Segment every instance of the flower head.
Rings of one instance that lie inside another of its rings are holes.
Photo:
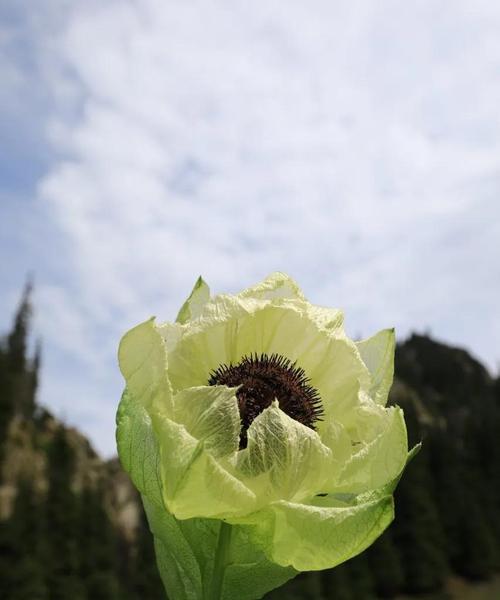
[[[357,344],[348,338],[343,328],[343,316],[340,310],[314,306],[307,301],[294,281],[279,272],[239,294],[210,297],[207,285],[200,278],[174,323],[157,324],[152,318],[125,334],[119,350],[120,367],[127,384],[118,417],[118,445],[122,461],[142,494],[163,506],[179,520],[198,518],[218,519],[248,528],[250,537],[274,563],[300,570],[329,568],[364,550],[393,519],[392,491],[407,460],[407,436],[402,411],[397,407],[385,407],[393,376],[394,330],[385,330]],[[145,472],[138,456],[154,465],[154,473]]]

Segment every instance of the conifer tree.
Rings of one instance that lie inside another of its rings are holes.
[[[32,309],[30,299],[32,285],[28,284],[25,289],[15,316],[12,329],[0,347],[0,466],[3,461],[5,449],[5,441],[12,417],[22,402],[26,381],[27,347],[30,321]]]
[[[322,591],[322,574],[319,572],[306,572],[298,575],[293,579],[289,581],[281,587],[274,590],[265,595],[265,600],[325,600]]]
[[[322,592],[325,600],[359,600],[354,596],[351,587],[349,571],[345,563],[332,569],[321,572],[322,584]]]
[[[395,496],[395,502],[398,511],[397,518],[393,526],[394,537],[400,554],[404,575],[404,588],[409,593],[422,593],[439,590],[442,586],[447,572],[447,564],[445,546],[445,539],[434,500],[431,494],[431,485],[430,476],[427,465],[427,450],[424,448],[408,467],[397,489]]]
[[[0,486],[3,479],[3,466],[5,451],[7,434],[13,412],[13,403],[10,391],[11,387],[11,380],[8,368],[8,355],[6,349],[0,345]]]
[[[367,553],[366,551],[361,554],[348,561],[345,566],[347,569],[349,577],[351,592],[353,596],[356,600],[374,600],[374,581],[369,562]]]
[[[2,466],[5,450],[5,443],[9,427],[13,416],[17,414],[31,418],[35,404],[33,373],[27,354],[29,331],[32,312],[31,300],[32,286],[29,281],[23,293],[20,304],[15,315],[13,326],[5,341],[0,346],[0,467]],[[0,483],[2,478],[0,469]],[[35,363],[35,369],[39,366]]]
[[[18,485],[17,494],[13,512],[8,521],[2,524],[2,538],[0,552],[0,577],[3,592],[8,600],[49,600],[48,591],[45,578],[44,560],[45,556],[43,518],[40,503],[37,499],[30,481],[26,480],[21,480]]]
[[[19,373],[24,373],[27,365],[27,349],[29,329],[32,313],[31,297],[32,291],[32,284],[28,281],[23,292],[20,304],[16,313],[14,320],[13,328],[7,339],[8,361],[9,371],[14,374]]]
[[[122,598],[117,577],[117,553],[116,534],[105,510],[102,482],[98,481],[93,486],[87,481],[81,494],[80,501],[80,524],[79,529],[80,573],[86,592],[87,599],[98,600],[118,600]]]
[[[68,442],[65,429],[61,426],[57,431],[48,450],[48,472],[49,488],[47,496],[46,509],[49,538],[49,548],[47,560],[48,576],[48,583],[51,600],[81,600],[85,597],[84,589],[79,576],[79,551],[77,543],[78,525],[78,500],[72,489],[72,476],[74,468],[74,452]]]
[[[370,565],[374,588],[378,596],[382,598],[391,598],[397,595],[401,591],[404,581],[404,576],[400,560],[399,554],[394,544],[392,528],[391,526],[375,543],[368,551],[368,560]]]

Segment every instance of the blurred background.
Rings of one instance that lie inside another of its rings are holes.
[[[247,3],[242,1],[78,0],[0,0],[0,330],[3,334],[0,358],[0,597],[8,599],[161,599],[148,530],[137,499],[115,460],[114,416],[123,385],[116,364],[116,347],[124,331],[152,315],[171,321],[200,273],[215,292],[235,292],[280,269],[296,279],[311,302],[345,309],[348,334],[360,338],[394,325],[400,341],[392,400],[405,408],[412,440],[424,439],[424,449],[411,466],[398,493],[396,522],[374,548],[335,571],[301,577],[270,597],[351,600],[423,594],[429,597],[468,600],[500,599],[500,451],[496,439],[500,426],[499,345],[500,241],[500,5],[490,0],[345,1]]]

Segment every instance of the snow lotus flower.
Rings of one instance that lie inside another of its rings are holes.
[[[360,553],[381,534],[394,517],[393,491],[408,458],[407,433],[401,408],[385,406],[393,377],[394,331],[388,328],[365,340],[354,343],[344,332],[342,311],[311,305],[291,278],[279,272],[236,295],[211,296],[207,285],[200,277],[174,323],[156,323],[153,318],[133,328],[121,339],[118,362],[127,385],[117,414],[117,443],[122,464],[141,493],[155,541],[159,569],[171,599],[256,599],[301,571],[330,568]]]

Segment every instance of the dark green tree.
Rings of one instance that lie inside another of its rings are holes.
[[[349,571],[345,564],[342,564],[337,567],[329,570],[324,571],[321,573],[322,583],[322,589],[324,600],[357,600],[352,591]]]
[[[117,538],[116,533],[105,510],[105,505],[102,481],[98,481],[92,485],[89,481],[85,485],[80,497],[80,518],[78,546],[80,557],[79,556],[80,574],[88,599],[97,600],[118,600],[122,598],[119,581],[117,575]]]
[[[11,332],[0,343],[0,484],[3,476],[2,468],[6,450],[7,436],[12,419],[16,415],[23,418],[31,419],[36,405],[35,398],[38,381],[38,371],[40,359],[40,350],[39,346],[32,361],[28,356],[29,331],[32,313],[31,298],[32,288],[31,283],[27,283],[15,316]]]
[[[427,466],[427,451],[425,447],[409,466],[396,491],[395,502],[397,509],[397,516],[393,529],[394,537],[401,559],[404,575],[404,589],[410,593],[422,593],[440,590],[447,574],[447,567],[445,537],[431,491],[431,484],[430,476]]]
[[[322,577],[320,572],[306,572],[299,575],[281,587],[274,590],[265,595],[265,600],[325,600],[322,591]]]
[[[11,393],[11,376],[8,367],[8,354],[5,346],[0,344],[0,486],[3,479],[3,466],[5,454],[7,434],[13,413],[13,401]]]
[[[348,571],[351,590],[354,598],[361,600],[375,600],[373,575],[371,570],[367,552],[365,551],[347,562],[345,565]]]
[[[12,330],[7,338],[8,364],[10,373],[25,373],[27,365],[27,353],[28,337],[32,313],[32,306],[31,302],[32,286],[31,282],[28,282],[23,292],[20,303],[15,316]]]
[[[400,560],[399,554],[394,544],[392,530],[391,526],[375,543],[367,552],[368,560],[370,565],[374,588],[378,596],[382,598],[391,598],[397,595],[402,589],[404,582],[404,575]]]
[[[45,557],[43,512],[30,481],[26,480],[21,480],[18,485],[16,500],[13,511],[9,519],[3,523],[0,535],[0,579],[4,596],[10,600],[49,600],[45,576],[44,561]]]
[[[66,431],[61,425],[55,434],[54,438],[48,450],[48,476],[49,486],[46,504],[47,525],[49,537],[47,562],[48,574],[48,583],[51,600],[81,600],[85,598],[84,587],[81,582],[80,573],[78,538],[78,528],[79,504],[78,499],[72,488],[72,479],[75,462],[74,450],[70,445],[67,438]]]
[[[27,354],[28,336],[32,310],[31,303],[31,284],[27,284],[24,291],[14,319],[12,330],[0,346],[0,466],[3,461],[7,434],[12,418],[16,413],[20,412],[25,405],[32,404],[34,400],[30,394],[28,361]]]

